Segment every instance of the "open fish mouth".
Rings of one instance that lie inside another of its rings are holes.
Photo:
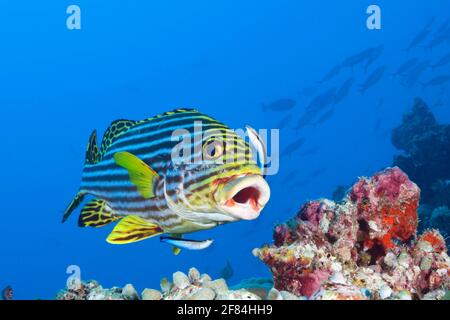
[[[228,214],[237,219],[246,220],[252,220],[257,218],[262,210],[269,200],[270,196],[270,189],[267,183],[263,177],[258,175],[247,175],[243,176],[237,176],[220,183],[214,195],[215,200],[220,210]]]

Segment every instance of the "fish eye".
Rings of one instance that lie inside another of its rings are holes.
[[[222,141],[217,140],[213,140],[206,143],[203,148],[203,157],[209,160],[214,160],[222,156],[224,150],[223,143]]]

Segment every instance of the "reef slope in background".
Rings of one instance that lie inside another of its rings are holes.
[[[436,207],[441,206],[450,206],[450,125],[446,124],[439,124],[431,111],[425,102],[421,98],[416,98],[414,102],[412,110],[404,115],[402,124],[393,130],[391,139],[394,146],[404,153],[394,157],[394,165],[399,167],[408,174],[411,180],[418,184],[421,190],[421,203]]]
[[[274,244],[255,249],[253,253],[269,266],[273,276],[273,282],[266,279],[247,280],[230,290],[223,279],[213,280],[206,274],[202,275],[193,267],[187,275],[181,272],[174,273],[172,283],[163,278],[160,290],[145,289],[140,296],[131,284],[121,288],[104,289],[95,281],[69,284],[67,288],[58,293],[56,299],[70,299],[93,300],[99,299],[190,300],[205,300],[312,299],[344,300],[349,299],[444,299],[450,286],[450,262],[444,239],[437,230],[427,230],[417,237],[418,213],[420,190],[398,167],[386,169],[370,178],[360,178],[339,203],[324,199],[307,202],[291,220],[274,228]]]
[[[305,296],[311,299],[442,299],[449,288],[450,261],[446,251],[445,241],[437,230],[427,230],[417,238],[418,210],[420,190],[399,168],[395,167],[376,174],[371,178],[361,178],[353,186],[339,204],[325,199],[307,202],[292,220],[277,226],[274,233],[274,244],[254,250],[254,254],[267,264],[272,272],[276,290],[285,290],[299,296]]]
[[[416,98],[412,110],[403,116],[403,122],[393,130],[391,139],[394,146],[403,152],[394,158],[394,165],[399,167],[406,172],[411,180],[418,184],[421,190],[421,206],[419,212],[420,221],[419,230],[430,228],[438,228],[444,237],[450,237],[450,142],[450,124],[439,124],[426,103],[421,98]]]

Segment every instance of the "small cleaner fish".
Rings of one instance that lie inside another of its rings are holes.
[[[211,246],[213,242],[213,240],[212,239],[204,240],[191,240],[178,238],[167,236],[161,236],[159,240],[163,243],[171,244],[173,247],[173,251],[175,255],[179,254],[181,250],[181,249],[196,250],[202,250],[207,248]]]
[[[227,223],[242,220],[252,220],[258,217],[270,198],[270,189],[264,178],[264,167],[255,160],[252,150],[259,154],[265,153],[265,149],[254,129],[247,128],[251,141],[257,144],[253,147],[224,124],[193,109],[177,109],[142,121],[120,120],[113,122],[105,133],[99,146],[96,131],[92,133],[88,145],[80,189],[64,213],[63,222],[67,220],[71,214],[89,195],[94,197],[82,208],[78,221],[79,227],[101,227],[119,221],[107,238],[107,242],[114,244],[126,244],[165,234],[181,240],[178,242],[169,240],[175,247],[189,249],[207,247],[208,241],[204,244],[182,240],[183,234],[209,229]],[[183,154],[181,162],[176,156]],[[176,132],[181,133],[174,138]]]

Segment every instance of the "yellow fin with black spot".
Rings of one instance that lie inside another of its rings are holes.
[[[106,242],[113,244],[126,244],[135,242],[143,240],[163,233],[162,228],[156,224],[147,221],[137,216],[130,215],[122,219],[115,227],[108,237]]]
[[[78,224],[81,227],[101,227],[121,219],[122,216],[115,214],[105,200],[95,199],[86,204],[83,208],[79,217]]]
[[[157,173],[144,162],[140,159],[132,154],[127,152],[119,152],[114,155],[114,157],[116,164],[124,168],[128,171],[131,182],[136,186],[138,190],[145,199],[148,199],[154,197],[154,184],[157,178],[159,177]]]

